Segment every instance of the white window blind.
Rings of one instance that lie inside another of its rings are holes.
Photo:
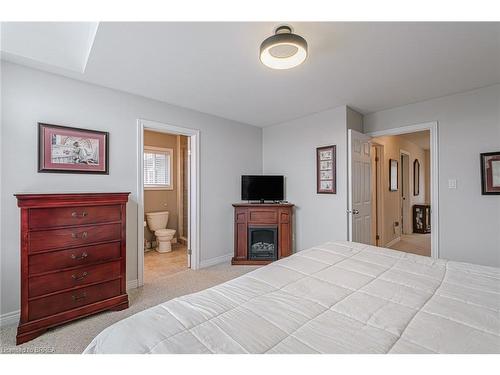
[[[171,180],[172,168],[172,149],[145,148],[144,155],[144,186],[147,188],[161,188],[168,189],[172,188]]]

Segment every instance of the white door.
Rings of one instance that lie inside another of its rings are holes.
[[[371,218],[372,220],[371,197],[371,147],[370,143],[371,137],[353,130],[348,130],[348,157],[349,161],[348,166],[349,195],[348,204],[349,241],[371,244]]]

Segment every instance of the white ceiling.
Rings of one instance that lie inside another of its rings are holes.
[[[416,132],[399,135],[397,136],[404,139],[406,139],[405,140],[414,144],[421,148],[421,149],[428,150],[430,149],[430,132],[427,130],[423,131]]]
[[[261,64],[258,57],[259,45],[280,23],[145,23],[100,23],[84,73],[48,66],[43,69],[71,77],[258,126],[266,126],[342,105],[348,105],[364,114],[380,110],[485,86],[500,82],[500,23],[293,23],[294,31],[305,38],[309,45],[309,56],[305,63],[297,68],[284,71],[271,70]],[[2,58],[12,61],[12,54],[2,54]]]
[[[11,22],[1,24],[1,44],[2,58],[18,63],[42,69],[53,66],[80,73],[84,73],[98,27],[99,22],[59,22],[55,23],[39,22]]]

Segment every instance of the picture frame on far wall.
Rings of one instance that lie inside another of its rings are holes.
[[[482,195],[500,195],[500,151],[495,152],[482,153],[480,154],[481,170],[481,177]]]
[[[317,194],[336,194],[336,145],[326,146],[316,148],[317,173]]]
[[[413,174],[414,172],[413,181],[413,194],[414,196],[418,196],[419,194],[420,180],[420,164],[418,160],[419,159],[415,159],[413,165]]]
[[[74,173],[97,174],[109,174],[109,133],[107,132],[85,129],[42,123],[38,123],[38,172],[43,173]]]
[[[389,191],[398,191],[398,161],[394,159],[389,159]]]

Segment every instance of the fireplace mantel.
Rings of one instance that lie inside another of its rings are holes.
[[[234,216],[235,223],[234,232],[234,256],[232,259],[232,265],[263,265],[272,262],[272,260],[263,260],[249,259],[249,236],[249,228],[263,227],[273,227],[277,228],[277,259],[291,255],[292,251],[292,221],[294,205],[289,203],[283,204],[261,204],[235,203],[233,205],[235,213]]]

